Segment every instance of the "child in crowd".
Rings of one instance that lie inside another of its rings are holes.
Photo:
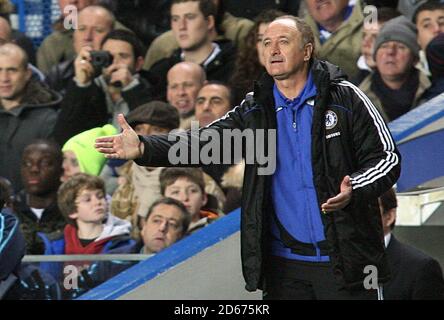
[[[208,196],[205,190],[205,184],[202,170],[197,168],[164,168],[159,177],[161,189],[161,193],[163,196],[172,198],[182,202],[191,215],[191,222],[188,229],[188,235],[214,221],[215,219],[219,218],[221,214],[208,209],[206,207],[208,200]]]
[[[75,175],[62,184],[58,192],[58,205],[63,216],[67,219],[68,223],[64,229],[63,234],[56,234],[48,235],[40,234],[45,244],[45,254],[88,254],[111,253],[115,249],[120,247],[134,244],[134,241],[130,239],[129,235],[131,231],[131,224],[108,213],[107,203],[105,197],[105,190],[103,180],[98,177],[80,173]]]
[[[44,255],[54,255],[66,254],[70,255],[103,254],[117,253],[133,246],[136,242],[130,238],[131,224],[110,214],[105,196],[105,189],[103,180],[98,177],[82,173],[78,173],[71,177],[60,186],[58,193],[58,204],[61,213],[68,222],[63,231],[50,234],[39,233],[45,247]],[[63,293],[64,298],[72,299],[108,279],[107,274],[101,274],[94,262],[78,261],[68,261],[63,264],[59,263],[42,263],[41,268],[51,274],[60,281],[68,265],[71,270],[77,270],[78,284],[76,288],[68,289]]]

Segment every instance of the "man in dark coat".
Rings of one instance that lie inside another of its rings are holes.
[[[36,80],[32,80],[32,72],[29,68],[26,54],[21,48],[14,44],[6,44],[0,47],[0,132],[0,175],[11,181],[16,192],[22,188],[19,165],[24,148],[31,140],[40,138],[44,139],[52,136],[53,130],[57,117],[57,109],[62,99],[60,94],[48,89]]]
[[[384,298],[387,300],[444,300],[444,281],[441,268],[438,261],[415,248],[399,241],[392,233],[395,226],[397,210],[397,202],[396,195],[393,189],[390,189],[381,196],[379,200],[385,238],[386,249],[388,261],[392,277],[390,281],[384,285]]]

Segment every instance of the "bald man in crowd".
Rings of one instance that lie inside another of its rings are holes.
[[[191,62],[179,62],[170,69],[167,74],[167,101],[178,110],[181,118],[180,128],[185,129],[189,129],[191,125],[191,121],[195,119],[194,115],[195,111],[195,105],[197,94],[204,84],[206,80],[206,75],[204,69],[198,64]]]
[[[28,66],[28,58],[24,50],[14,44],[8,43],[0,46],[0,126],[1,130],[0,139],[0,175],[10,180],[15,190],[21,189],[20,169],[19,164],[24,147],[32,140],[38,138],[47,138],[51,136],[57,115],[56,109],[60,103],[62,98],[59,94],[46,88],[39,81],[32,79],[32,72]]]
[[[13,31],[9,22],[9,21],[4,18],[0,16],[0,44],[3,44],[9,42],[13,42],[20,46],[20,47],[26,51],[26,48],[17,43],[13,39],[12,35]],[[43,73],[38,69],[30,62],[29,62],[28,66],[32,71],[34,77],[38,80],[39,80],[43,81],[45,77]],[[29,55],[28,58],[29,60]]]

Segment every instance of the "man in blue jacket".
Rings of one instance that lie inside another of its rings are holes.
[[[359,89],[349,82],[339,68],[329,63],[314,59],[314,39],[312,30],[301,19],[291,16],[278,17],[269,25],[263,37],[264,57],[267,72],[255,86],[254,93],[248,95],[242,103],[220,119],[201,129],[198,136],[192,131],[180,135],[179,145],[188,142],[189,155],[196,151],[195,138],[200,137],[198,148],[208,144],[208,136],[222,136],[226,130],[249,129],[268,147],[275,145],[276,170],[270,174],[264,174],[263,158],[257,157],[252,161],[247,156],[242,200],[241,243],[242,266],[247,290],[263,289],[265,299],[372,299],[381,298],[379,287],[390,277],[384,250],[383,232],[376,198],[395,183],[400,174],[400,156],[388,129],[377,109]],[[170,136],[138,137],[120,115],[121,135],[96,139],[96,148],[110,158],[136,159],[138,165],[170,166],[169,151],[177,142]],[[233,145],[225,142],[222,153],[233,150]],[[259,135],[264,130],[268,133],[276,132],[276,141],[271,134]],[[379,272],[368,275],[368,267]],[[179,165],[196,165],[183,160]],[[244,158],[249,145],[243,144]],[[369,281],[369,276],[378,281]]]

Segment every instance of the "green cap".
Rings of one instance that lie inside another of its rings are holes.
[[[96,138],[103,136],[107,136],[117,134],[117,129],[113,126],[109,124],[104,126],[92,129],[83,132],[74,136],[67,141],[61,151],[73,151],[77,158],[81,172],[97,176],[99,175],[106,161],[106,158],[94,148]]]

